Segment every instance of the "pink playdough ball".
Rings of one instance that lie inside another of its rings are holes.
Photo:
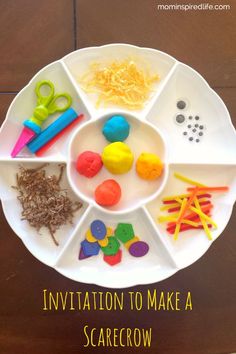
[[[104,206],[112,206],[118,203],[121,197],[121,190],[120,186],[116,181],[112,179],[107,179],[109,180],[106,180],[97,187],[95,191],[95,199],[97,203],[98,204]]]
[[[93,177],[99,172],[103,165],[102,160],[99,154],[91,151],[85,151],[78,156],[76,164],[76,168],[78,172],[82,175],[86,176],[87,178],[91,178]]]

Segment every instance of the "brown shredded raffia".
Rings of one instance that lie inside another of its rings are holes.
[[[19,173],[16,174],[16,186],[11,186],[17,190],[19,194],[17,198],[20,202],[22,206],[22,220],[27,220],[31,226],[35,228],[39,231],[42,227],[47,227],[54,242],[58,246],[58,242],[55,237],[55,233],[63,224],[72,223],[74,214],[76,211],[82,207],[82,202],[74,202],[69,198],[65,189],[61,189],[60,184],[64,171],[65,165],[59,165],[60,171],[59,176],[53,175],[46,176],[46,171],[44,168],[49,164],[43,164],[42,166],[32,169],[27,169],[20,165]]]

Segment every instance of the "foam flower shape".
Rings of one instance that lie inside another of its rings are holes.
[[[108,244],[108,238],[114,234],[114,232],[112,228],[111,227],[107,227],[107,231],[105,237],[102,239],[98,239],[92,235],[92,233],[90,229],[87,230],[86,235],[86,239],[87,241],[92,243],[94,242],[98,242],[98,244],[102,247],[106,247]]]

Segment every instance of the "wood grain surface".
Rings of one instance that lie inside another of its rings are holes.
[[[0,222],[0,354],[69,354],[94,352],[99,353],[136,353],[147,352],[151,354],[161,353],[168,354],[211,354],[236,353],[236,285],[235,281],[236,269],[236,217],[235,208],[232,217],[223,234],[212,246],[204,256],[191,266],[162,282],[146,286],[137,286],[123,291],[142,291],[145,297],[146,290],[192,292],[193,308],[192,312],[150,312],[143,310],[138,313],[133,311],[119,312],[71,312],[67,311],[43,312],[42,290],[47,289],[54,291],[105,291],[110,289],[70,281],[34,258],[10,228],[1,209]],[[146,0],[44,0],[39,1],[25,0],[0,0],[0,120],[4,120],[8,107],[16,94],[40,68],[78,48],[114,42],[122,42],[161,49],[194,68],[202,74],[225,102],[230,112],[234,125],[236,125],[236,48],[235,44],[236,32],[236,0],[224,1],[232,6],[230,11],[190,11],[185,13],[178,11],[158,11],[155,6],[162,1]],[[82,329],[85,324],[94,327],[153,327],[153,343],[149,349],[139,348],[82,348]],[[162,3],[191,3],[191,1],[168,1]],[[207,0],[210,4],[224,3],[220,1]]]

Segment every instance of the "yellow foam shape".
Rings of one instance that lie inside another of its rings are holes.
[[[139,237],[135,236],[130,240],[128,241],[124,244],[127,249],[129,249],[132,244],[136,242],[140,241]]]
[[[128,172],[132,167],[133,162],[134,158],[129,146],[122,142],[115,142],[106,146],[103,151],[102,156],[102,160],[104,165],[108,170],[110,172],[113,174],[122,174]]]
[[[88,229],[85,235],[87,241],[93,243],[91,242],[96,242],[97,240],[92,234],[90,229]]]
[[[99,241],[97,242],[103,247],[105,247],[108,243],[108,239],[106,239],[114,234],[114,233],[113,229],[111,227],[107,227],[107,233],[104,239],[102,240],[97,240],[92,234],[90,229],[88,229],[85,235],[85,237],[87,241],[92,243],[93,242]]]
[[[106,237],[102,240],[99,240],[98,242],[101,247],[106,247],[107,246],[109,241],[108,237]]]
[[[156,155],[152,153],[147,153],[143,152],[139,157],[136,163],[136,169],[137,173],[142,179],[149,180],[154,180],[158,178],[162,174],[163,168],[163,164],[160,158]]]
[[[114,231],[111,227],[107,227],[107,232],[106,237],[109,237],[114,235]]]

